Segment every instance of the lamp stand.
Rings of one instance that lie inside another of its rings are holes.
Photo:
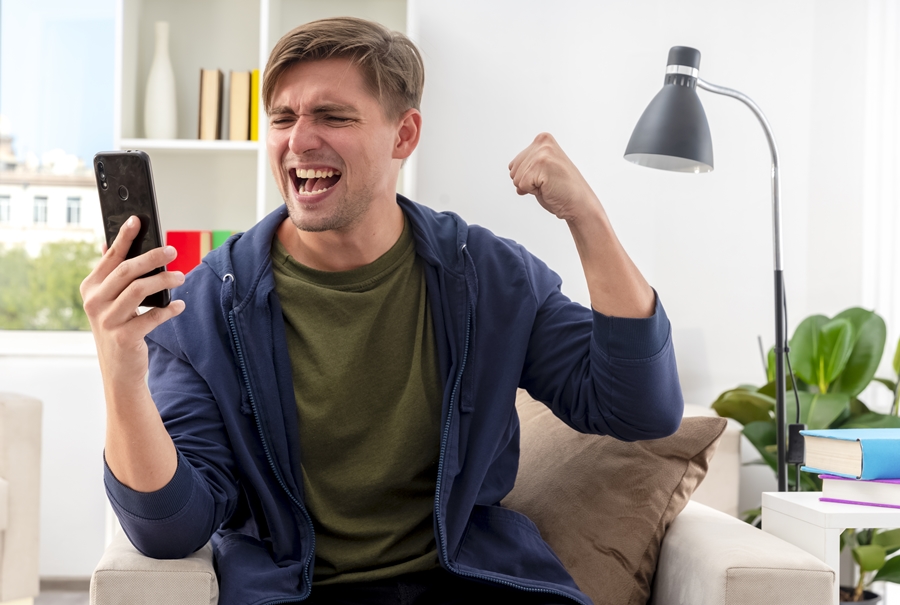
[[[787,469],[785,439],[786,416],[785,407],[785,391],[786,387],[784,361],[786,339],[785,334],[785,305],[782,258],[780,193],[778,152],[772,130],[765,116],[757,105],[747,96],[737,91],[709,83],[697,77],[697,87],[710,92],[734,98],[742,102],[751,109],[764,130],[770,150],[772,163],[771,177],[774,263],[775,326],[776,388],[776,414],[777,474],[778,491],[787,491]]]

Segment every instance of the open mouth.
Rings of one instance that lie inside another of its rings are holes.
[[[341,172],[330,168],[326,169],[297,169],[291,168],[290,175],[296,190],[300,196],[310,196],[322,193],[333,187],[340,180],[341,176]]]

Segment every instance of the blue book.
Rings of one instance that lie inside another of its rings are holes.
[[[805,430],[800,432],[805,441],[805,465],[801,470],[818,474],[827,474],[856,479],[868,480],[883,479],[900,479],[900,429],[847,429]]]

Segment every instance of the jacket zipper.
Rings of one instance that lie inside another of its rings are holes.
[[[441,513],[441,503],[442,473],[446,446],[452,420],[454,402],[459,394],[459,389],[467,360],[470,343],[472,309],[471,304],[467,306],[466,327],[466,336],[461,364],[455,380],[448,407],[448,414],[445,423],[441,441],[435,499],[435,512],[439,534],[440,548],[445,568],[458,576],[478,579],[527,592],[550,594],[560,596],[568,600],[573,600],[573,597],[565,593],[558,591],[530,587],[490,577],[486,575],[459,571],[451,567],[447,547],[446,532]],[[590,604],[577,600],[585,605]]]
[[[245,361],[234,318],[234,312],[232,309],[229,313],[229,322],[232,337],[238,357],[239,364],[258,431],[268,463],[282,489],[293,503],[301,510],[307,522],[311,539],[311,546],[310,553],[304,566],[304,578],[309,588],[312,584],[309,569],[310,562],[315,551],[315,534],[312,522],[302,503],[291,493],[275,463],[267,442],[261,423],[259,413],[250,383],[249,376]],[[266,605],[278,605],[282,604],[300,602],[308,598],[309,594],[296,599],[281,599],[267,602]]]

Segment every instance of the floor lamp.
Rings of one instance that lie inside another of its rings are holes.
[[[751,109],[763,128],[770,148],[772,164],[771,176],[774,258],[776,393],[776,437],[778,454],[777,471],[778,491],[787,491],[787,466],[785,442],[785,376],[784,361],[786,339],[785,310],[782,264],[780,192],[777,148],[770,125],[759,107],[745,95],[737,91],[711,84],[699,78],[700,51],[692,48],[677,46],[669,50],[664,86],[649,104],[635,127],[624,156],[628,160],[638,165],[672,171],[701,173],[711,171],[713,167],[712,143],[707,119],[696,90],[698,88],[737,99]]]

